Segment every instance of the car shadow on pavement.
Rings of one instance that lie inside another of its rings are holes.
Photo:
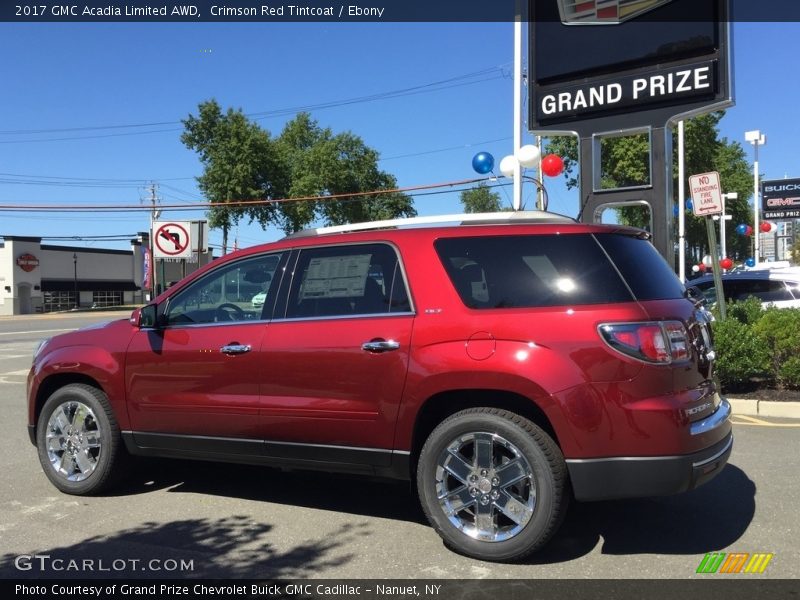
[[[143,459],[135,461],[133,469],[123,484],[114,490],[113,495],[132,495],[164,488],[174,493],[206,494],[332,511],[347,514],[386,518],[423,524],[428,523],[411,491],[409,482],[387,480],[355,475],[298,470],[286,471],[274,468],[244,465],[161,459]]]
[[[271,579],[311,577],[323,570],[344,565],[354,557],[344,549],[353,545],[359,536],[370,535],[365,524],[346,524],[320,538],[287,548],[272,543],[270,536],[274,526],[243,516],[232,516],[216,519],[189,519],[164,523],[150,522],[109,535],[92,537],[70,546],[53,548],[34,556],[9,554],[0,557],[0,579],[59,579],[65,583],[69,579],[99,579],[118,578],[141,579],[180,579],[192,577],[238,579],[267,578]]]
[[[532,564],[550,564],[574,559],[589,553],[601,542],[603,554],[620,555],[643,554],[701,554],[726,548],[738,540],[747,530],[755,513],[756,486],[741,469],[729,464],[714,480],[692,491],[683,494],[654,498],[583,503],[573,502],[562,527],[544,549],[525,562]]]

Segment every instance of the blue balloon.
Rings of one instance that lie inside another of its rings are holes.
[[[673,210],[674,217],[678,217],[679,213],[679,209],[677,205],[674,205]]]
[[[472,158],[472,166],[475,171],[480,174],[487,174],[491,172],[494,166],[494,158],[489,152],[479,152]]]
[[[693,208],[693,203],[691,199],[687,199],[685,203],[686,210],[692,210]]]
[[[747,224],[738,224],[736,228],[736,232],[741,235],[746,235],[747,228]]]
[[[755,261],[753,257],[750,257],[745,260],[745,264],[746,266],[751,268],[755,266]]]

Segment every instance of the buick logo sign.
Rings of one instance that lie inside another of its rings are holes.
[[[562,22],[566,24],[617,24],[637,17],[669,2],[672,0],[558,0],[559,9]]]

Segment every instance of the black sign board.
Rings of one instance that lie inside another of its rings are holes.
[[[785,179],[777,180],[761,181],[762,209],[764,219],[800,219],[800,179]]]
[[[534,131],[598,131],[663,125],[677,115],[691,115],[731,105],[731,86],[728,55],[728,0],[529,0],[529,61],[531,72],[529,128]]]

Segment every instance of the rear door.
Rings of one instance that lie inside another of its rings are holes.
[[[308,248],[299,251],[281,302],[263,340],[262,349],[265,370],[261,389],[263,422],[268,454],[300,459],[389,465],[395,423],[407,372],[414,317],[405,279],[396,249],[388,244],[356,244]]]

